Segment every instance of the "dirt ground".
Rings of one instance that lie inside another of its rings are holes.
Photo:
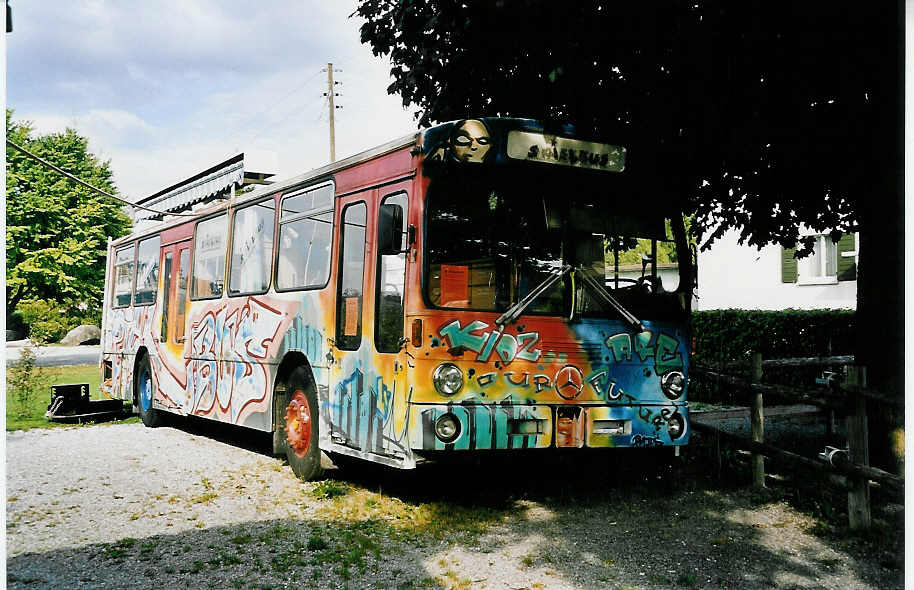
[[[737,486],[740,458],[696,437],[676,473],[640,451],[492,457],[484,463],[438,464],[403,473],[373,468],[330,469],[322,482],[299,483],[284,462],[268,455],[269,441],[234,429],[187,421],[176,426],[148,430],[138,423],[7,433],[7,583],[10,588],[129,588],[153,586],[185,588],[479,588],[516,590],[614,588],[903,588],[902,507],[892,504],[878,509],[875,532],[852,536],[844,526],[842,494],[822,494],[817,484],[780,486],[757,494]]]

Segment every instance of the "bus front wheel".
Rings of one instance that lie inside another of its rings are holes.
[[[155,390],[155,386],[152,376],[149,359],[148,355],[143,355],[137,365],[134,380],[134,390],[135,398],[139,407],[141,420],[146,427],[157,427],[161,425],[163,421],[161,412],[152,407],[152,401]]]
[[[319,429],[316,396],[310,380],[304,368],[298,368],[291,375],[289,381],[290,400],[284,414],[284,427],[287,459],[295,475],[305,481],[316,479],[322,474],[321,455],[318,443]]]

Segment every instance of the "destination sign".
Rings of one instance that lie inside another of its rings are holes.
[[[508,132],[507,154],[511,159],[615,172],[622,172],[625,167],[626,148],[602,143],[590,142],[539,133],[512,130]]]

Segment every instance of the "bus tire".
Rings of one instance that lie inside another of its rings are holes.
[[[322,475],[321,454],[319,447],[319,416],[316,395],[307,371],[304,367],[298,367],[290,376],[288,385],[289,401],[284,413],[283,429],[285,436],[286,457],[296,477],[305,481],[314,480]]]
[[[150,364],[148,355],[144,354],[138,362],[134,376],[134,393],[140,412],[140,416],[143,423],[146,427],[154,428],[162,425],[163,421],[162,413],[152,407],[152,401],[155,391],[155,385],[152,376]]]

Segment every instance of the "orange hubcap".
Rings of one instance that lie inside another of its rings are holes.
[[[299,390],[294,393],[286,411],[285,419],[288,444],[297,457],[303,457],[307,454],[311,441],[311,415],[307,400],[303,391]]]

